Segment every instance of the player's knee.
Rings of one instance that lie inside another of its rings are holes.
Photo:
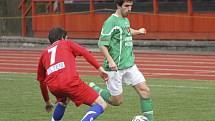
[[[136,89],[140,96],[141,97],[146,98],[150,97],[150,89],[147,85],[142,83],[143,84],[139,84],[135,86]]]
[[[95,103],[96,103],[102,106],[104,108],[102,109],[106,109],[107,105],[107,104],[101,96],[100,96],[96,99]]]
[[[111,98],[111,105],[116,106],[118,106],[122,104],[123,102],[123,98],[121,97],[117,98]]]
[[[112,102],[113,107],[114,106],[118,106],[122,104],[124,102],[122,101],[116,101]]]
[[[101,103],[99,104],[102,105],[103,109],[106,109],[107,107],[107,103],[102,99]]]
[[[139,90],[140,95],[145,98],[148,98],[150,95],[150,88],[148,86],[144,86],[145,87],[141,87]]]

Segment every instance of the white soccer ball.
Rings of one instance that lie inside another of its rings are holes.
[[[142,115],[138,115],[140,116],[136,116],[131,120],[134,121],[148,121],[148,118]]]

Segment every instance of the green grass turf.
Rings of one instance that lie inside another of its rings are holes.
[[[154,109],[155,117],[156,121],[215,121],[215,81],[190,81],[186,80],[154,79],[147,79],[147,82],[151,88],[151,93],[154,104]],[[46,113],[44,109],[44,104],[40,92],[38,84],[35,80],[35,74],[24,74],[4,73],[0,73],[0,121],[49,121],[52,113]],[[116,107],[112,106],[109,106],[104,114],[95,121],[131,121],[132,117],[136,115],[140,114],[139,109],[139,99],[133,88],[126,86],[124,88],[124,103],[120,106]],[[78,108],[75,107],[73,103],[70,103],[65,114],[62,121],[79,121],[84,114],[88,107],[84,105]],[[98,77],[83,77],[81,78],[87,82],[94,81],[98,84],[103,87],[105,86],[102,80]],[[54,97],[52,96],[52,101],[55,101]]]

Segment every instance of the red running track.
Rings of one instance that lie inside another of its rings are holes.
[[[136,63],[139,68],[146,78],[162,78],[177,79],[200,80],[215,80],[215,55],[208,55],[186,54],[181,54],[159,53],[153,53],[148,52],[144,53],[135,53],[136,57]],[[5,72],[28,73],[36,73],[38,59],[41,51],[25,50],[0,50],[0,72]],[[81,75],[97,75],[97,71],[90,65],[81,57],[78,57],[77,62],[77,68]],[[98,60],[102,65],[103,58],[102,54],[96,52],[92,54],[98,59]]]

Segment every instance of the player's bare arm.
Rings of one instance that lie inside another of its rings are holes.
[[[44,84],[44,81],[40,81],[40,88],[43,98],[45,102],[45,108],[46,112],[51,112],[52,111],[54,107],[49,97],[48,92],[47,86],[45,82]]]
[[[46,112],[51,112],[54,108],[54,106],[51,101],[52,100],[48,100],[47,102],[46,100],[46,104],[45,108]]]
[[[118,69],[118,68],[112,57],[110,55],[106,46],[100,46],[100,48],[102,51],[105,57],[106,57],[109,64],[110,69],[113,71],[117,71]]]
[[[146,34],[146,29],[145,28],[141,28],[137,30],[135,29],[130,28],[131,34],[134,35]]]

